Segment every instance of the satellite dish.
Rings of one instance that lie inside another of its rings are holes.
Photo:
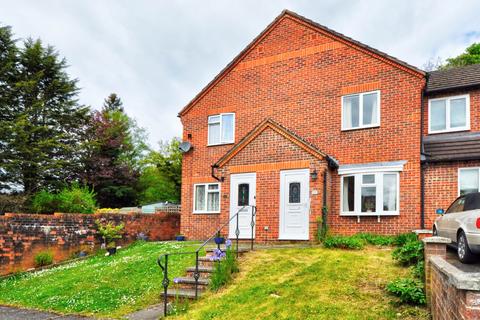
[[[192,147],[192,146],[190,142],[182,142],[181,144],[180,142],[179,148],[182,153],[186,153],[193,148]]]

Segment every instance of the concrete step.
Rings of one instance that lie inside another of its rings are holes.
[[[168,298],[189,299],[195,299],[195,291],[194,289],[174,288],[169,288],[167,291],[167,296]],[[198,297],[199,297],[203,294],[202,293],[199,289],[198,293]],[[164,292],[162,290],[161,294],[162,298],[164,296]]]
[[[199,266],[198,269],[199,273],[211,273],[215,270],[214,269],[213,267],[203,266]],[[190,267],[189,267],[185,270],[188,272],[194,272],[196,271],[196,267],[194,266]]]
[[[195,285],[195,278],[191,277],[178,277],[180,278],[175,278],[175,283],[178,284],[188,284]],[[206,286],[209,284],[209,280],[208,279],[200,278],[198,280],[199,287],[202,286]]]

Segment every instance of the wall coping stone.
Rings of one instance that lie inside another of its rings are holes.
[[[421,240],[425,243],[423,244],[449,244],[451,243],[451,239],[443,237],[435,236],[431,237],[428,237]]]
[[[465,272],[459,269],[441,257],[439,256],[432,256],[429,261],[438,269],[448,277],[448,281],[454,286],[458,289],[467,290],[480,291],[480,272],[474,272],[476,273],[469,272]]]
[[[415,229],[417,230],[413,230],[412,232],[418,235],[421,234],[432,234],[432,230],[428,229]]]

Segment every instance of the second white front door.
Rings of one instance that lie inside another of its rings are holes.
[[[229,225],[229,238],[236,238],[237,222],[237,217],[233,217],[238,211],[238,221],[239,239],[250,239],[255,236],[255,229],[252,234],[252,217],[253,209],[251,206],[255,206],[256,196],[256,173],[244,173],[242,174],[231,174],[230,195],[230,218],[232,218]]]
[[[309,169],[300,169],[298,170],[286,170],[280,172],[280,225],[279,240],[309,240],[309,213],[310,207],[309,188]]]

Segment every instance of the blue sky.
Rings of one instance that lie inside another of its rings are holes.
[[[0,7],[0,23],[12,26],[17,38],[40,37],[44,42],[55,46],[69,63],[69,73],[78,79],[82,89],[79,98],[81,103],[100,108],[105,97],[114,91],[123,99],[126,112],[135,118],[139,125],[147,129],[150,143],[155,148],[157,141],[181,135],[181,124],[176,115],[219,71],[286,7],[317,22],[421,68],[428,59],[439,57],[444,59],[459,54],[472,42],[480,42],[480,1],[329,1],[289,1],[285,0],[269,1],[213,1],[93,0],[71,1],[55,0],[29,1],[3,1]]]

